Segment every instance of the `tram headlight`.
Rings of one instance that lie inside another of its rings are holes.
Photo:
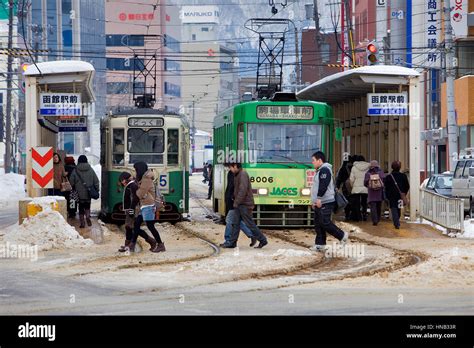
[[[301,191],[301,195],[304,196],[310,196],[311,192],[312,191],[308,188],[303,188]]]
[[[259,188],[258,190],[258,194],[261,195],[268,195],[268,189],[266,188]]]

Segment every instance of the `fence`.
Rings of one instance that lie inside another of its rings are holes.
[[[459,198],[454,198],[448,197],[429,191],[420,188],[420,218],[425,219],[448,229],[463,233],[464,229],[464,201]]]

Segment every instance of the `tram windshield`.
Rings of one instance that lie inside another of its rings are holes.
[[[129,163],[133,164],[140,161],[144,161],[150,164],[163,164],[164,140],[164,129],[152,129],[146,130],[138,128],[128,128],[127,143],[127,147],[130,154]]]
[[[287,163],[291,162],[306,163],[311,162],[311,157],[314,152],[321,150],[322,136],[322,126],[311,124],[279,124],[248,124],[248,150],[259,163],[276,162],[280,162]]]

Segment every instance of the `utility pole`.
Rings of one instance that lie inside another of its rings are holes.
[[[319,74],[319,78],[322,78],[322,70],[323,54],[321,48],[322,39],[321,37],[320,30],[319,15],[318,4],[318,0],[313,0],[313,5],[314,9],[313,16],[315,23],[315,35],[317,48],[320,58],[318,66]]]
[[[295,93],[301,84],[301,79],[300,62],[299,49],[298,30],[295,25],[295,47],[296,63],[295,67],[296,71],[296,83],[297,87],[295,89]]]
[[[193,95],[192,110],[192,127],[191,131],[192,135],[191,143],[192,151],[192,166],[191,173],[194,171],[195,167],[195,136],[196,132],[195,123],[195,100]]]
[[[446,76],[447,98],[447,126],[448,138],[449,160],[449,170],[453,170],[457,158],[458,148],[457,129],[454,98],[454,85],[455,71],[453,65],[454,57],[454,53],[451,20],[451,11],[450,0],[445,0],[444,14],[445,24],[445,43],[446,65]]]
[[[5,173],[10,173],[11,169],[12,151],[12,119],[11,115],[12,101],[12,70],[13,56],[10,54],[8,54],[7,63],[7,90],[6,121],[6,129],[5,150],[5,154],[4,163]],[[13,18],[14,0],[9,0],[8,4],[9,4],[8,44],[9,53],[11,51],[13,44]]]

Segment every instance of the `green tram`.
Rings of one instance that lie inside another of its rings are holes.
[[[102,167],[101,190],[101,218],[109,222],[122,223],[125,219],[125,214],[122,210],[123,189],[117,180],[121,172],[126,171],[134,174],[133,164],[139,161],[145,161],[155,173],[155,180],[165,198],[166,204],[160,216],[160,221],[176,222],[182,220],[182,214],[188,212],[189,206],[189,125],[184,117],[154,109],[134,109],[109,115],[101,121],[101,163]]]
[[[257,225],[264,227],[279,226],[298,227],[313,226],[310,191],[314,170],[311,157],[316,150],[323,150],[328,157],[328,162],[333,160],[333,145],[334,123],[332,108],[324,103],[308,101],[297,101],[294,95],[265,100],[242,102],[231,107],[214,118],[214,165],[213,209],[221,215],[225,215],[225,188],[227,184],[227,172],[222,164],[230,159],[240,163],[250,176],[256,206],[253,213]]]

